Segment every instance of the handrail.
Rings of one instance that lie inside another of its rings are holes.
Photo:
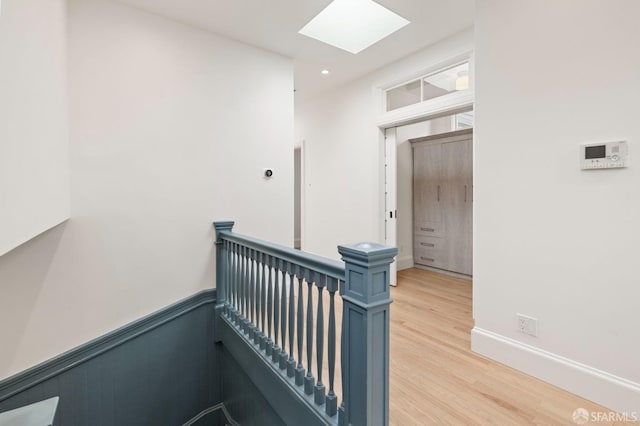
[[[344,280],[345,274],[345,267],[344,263],[299,250],[294,249],[248,236],[228,231],[220,231],[219,235],[224,239],[233,242],[239,243],[245,246],[279,258],[285,261],[296,265],[303,268],[306,268],[339,280]]]
[[[237,355],[242,357],[244,348],[257,353],[266,364],[264,368],[275,370],[279,376],[273,383],[286,384],[299,401],[307,401],[301,418],[320,420],[320,424],[344,426],[387,425],[389,401],[389,306],[391,302],[389,287],[389,266],[397,252],[396,248],[370,243],[337,246],[343,262],[336,261],[232,232],[234,222],[216,222],[216,278],[217,282],[216,329],[225,329],[227,340],[218,335],[217,339],[234,347],[234,336],[240,336],[247,346],[235,346]],[[341,392],[335,388],[336,366],[340,369]],[[286,405],[279,413],[291,414]],[[336,299],[342,308],[336,310]],[[326,300],[328,312],[323,308]],[[336,365],[338,350],[340,359]]]

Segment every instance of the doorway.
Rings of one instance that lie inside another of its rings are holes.
[[[417,240],[414,224],[414,160],[411,139],[427,138],[473,128],[473,111],[468,110],[453,114],[424,120],[414,123],[386,129],[385,134],[385,234],[386,244],[398,247],[398,255],[391,269],[391,283],[396,284],[396,269],[401,270],[417,267],[460,276],[470,279],[472,272],[455,264],[459,262],[456,251],[464,251],[471,257],[471,234],[453,240],[459,241],[463,240],[468,243],[468,247],[455,242],[447,246],[447,250],[454,252],[449,257],[445,256],[447,262],[439,261],[431,253],[420,255],[427,260],[417,262],[414,257],[416,244],[424,244],[423,251],[436,251],[435,243],[441,243],[442,240],[427,241]],[[469,175],[469,182],[460,183],[462,203],[472,201],[472,183]],[[424,238],[430,239],[428,233],[433,227],[425,225]],[[472,219],[470,215],[466,220],[471,225]],[[424,265],[430,261],[435,262],[432,266]],[[458,233],[452,231],[452,238]],[[454,209],[454,213],[464,215]],[[471,258],[466,261],[470,266]],[[439,197],[436,188],[435,197]],[[449,258],[453,259],[450,267]],[[471,153],[468,160],[472,162]],[[441,234],[434,238],[442,238]]]

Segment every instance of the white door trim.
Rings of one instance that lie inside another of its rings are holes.
[[[458,92],[441,98],[437,98],[432,101],[425,102],[409,106],[388,112],[379,117],[378,122],[378,127],[385,129],[392,127],[396,127],[443,116],[471,110],[474,102],[474,93]]]
[[[389,246],[397,247],[397,172],[397,163],[396,128],[389,128],[385,130],[385,210],[385,244]],[[398,256],[396,256],[390,267],[390,285],[394,286],[397,285],[397,264]]]
[[[305,162],[305,149],[306,141],[302,140],[300,144],[300,249],[305,251],[305,226],[306,222],[305,217],[306,193],[306,181],[305,177],[306,173]]]

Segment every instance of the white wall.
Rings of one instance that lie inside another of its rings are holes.
[[[506,0],[478,0],[477,5],[476,38],[475,209],[474,315],[476,324],[473,340],[474,349],[616,410],[640,412],[640,354],[638,246],[640,231],[640,134],[637,103],[640,92],[640,72],[639,37],[640,3],[630,0],[607,0],[514,2]],[[580,143],[623,140],[630,142],[630,167],[623,170],[580,171],[578,163]],[[516,312],[539,319],[538,338],[516,333]]]
[[[69,217],[69,166],[66,73],[66,0],[3,0],[0,18],[0,256]]]
[[[69,222],[0,258],[0,281],[3,295],[0,299],[0,378],[19,371],[199,291],[214,286],[212,220],[236,219],[236,231],[292,246],[293,236],[293,89],[292,60],[107,1],[97,0],[71,0],[69,4],[69,60],[71,141],[72,218]],[[263,178],[263,167],[273,167],[275,176],[268,181]]]
[[[296,140],[305,140],[305,188],[304,249],[326,256],[338,258],[336,245],[364,241],[384,242],[383,211],[384,207],[383,190],[384,175],[382,166],[384,157],[383,134],[376,126],[382,109],[381,98],[378,88],[470,51],[473,46],[473,31],[467,30],[351,83],[324,94],[314,99],[296,103]]]

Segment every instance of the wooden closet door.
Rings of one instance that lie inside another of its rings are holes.
[[[441,193],[441,199],[444,205],[444,219],[447,232],[448,270],[468,275],[472,275],[472,146],[471,139],[461,141],[451,142],[442,144],[442,157],[443,179]]]
[[[473,144],[471,139],[466,142],[466,159],[468,166],[466,169],[466,198],[464,226],[468,230],[465,236],[463,253],[464,259],[464,270],[469,272],[463,272],[469,275],[473,275]]]
[[[443,237],[444,231],[443,217],[441,199],[441,183],[440,185],[442,171],[441,156],[441,147],[438,145],[430,145],[414,146],[414,172],[413,176],[414,194],[414,234],[429,236]]]

